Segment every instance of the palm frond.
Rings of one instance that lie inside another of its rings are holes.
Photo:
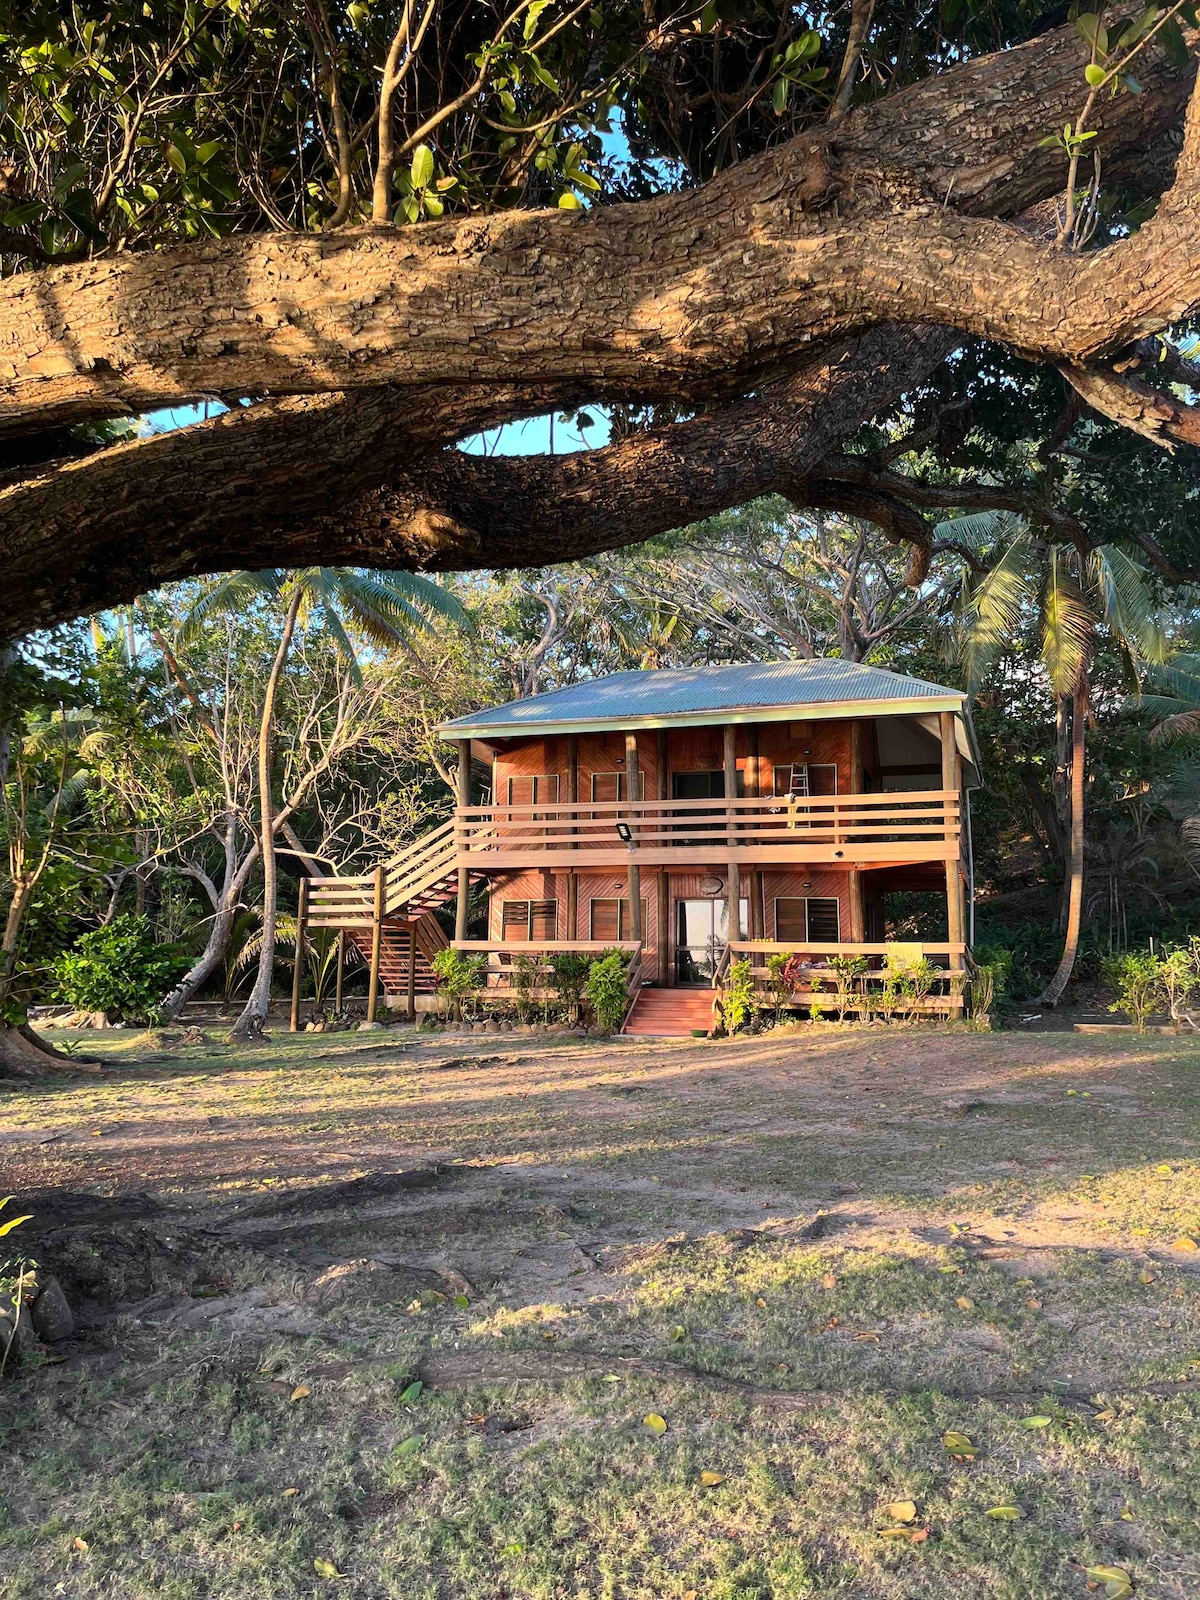
[[[1050,554],[1042,606],[1042,659],[1054,692],[1063,697],[1073,695],[1084,682],[1094,652],[1095,622],[1078,585],[1067,569],[1067,557],[1060,547],[1053,547]]]
[[[973,551],[982,552],[1002,543],[1013,541],[1025,531],[1025,523],[1016,513],[1002,510],[985,510],[945,520],[935,525],[932,532],[934,540],[950,540]]]
[[[1156,605],[1145,571],[1117,546],[1107,545],[1095,548],[1089,556],[1089,574],[1100,595],[1105,619],[1112,631],[1130,650],[1136,659],[1155,664],[1164,663],[1169,653],[1167,641],[1156,615]]]
[[[259,571],[240,571],[224,574],[206,584],[185,615],[179,631],[180,642],[185,644],[195,640],[205,623],[218,613],[241,611],[260,598],[279,595],[283,589],[284,575],[280,569],[264,569]]]
[[[1021,533],[966,597],[960,611],[960,653],[970,688],[977,688],[998,655],[1018,634],[1023,612],[1033,599],[1034,589],[1028,569],[1029,541],[1027,533]]]

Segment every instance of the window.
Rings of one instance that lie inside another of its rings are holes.
[[[543,775],[510,776],[507,781],[507,805],[512,806],[530,806],[540,803],[557,803],[559,798],[559,774]]]
[[[593,801],[600,803],[624,802],[628,796],[627,773],[622,769],[609,772],[596,772],[591,775],[591,797]],[[645,800],[645,772],[639,768],[636,799]]]
[[[608,899],[593,899],[590,903],[590,939],[594,941],[611,942],[633,939],[629,899]],[[649,910],[649,901],[642,900],[642,918],[643,940],[647,937]]]
[[[557,938],[557,902],[553,900],[515,900],[502,902],[501,935],[503,941],[526,942],[551,942]]]
[[[840,939],[839,900],[835,897],[778,897],[775,901],[775,938],[777,942],[802,946],[806,944],[839,943]]]

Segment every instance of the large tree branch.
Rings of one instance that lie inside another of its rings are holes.
[[[1037,143],[1078,104],[1084,48],[1067,28],[902,91],[825,132],[764,153],[696,189],[586,213],[535,212],[320,237],[281,235],[237,238],[26,273],[0,283],[1,423],[19,429],[172,403],[206,393],[305,393],[390,384],[590,384],[594,392],[634,384],[645,397],[722,396],[782,373],[812,344],[886,321],[937,323],[996,339],[1032,357],[1080,365],[1184,314],[1200,296],[1195,130],[1189,132],[1174,189],[1136,236],[1084,257],[1061,254],[999,220],[1051,195],[1063,181],[1059,161]],[[1150,56],[1144,94],[1108,100],[1096,147],[1115,159],[1176,123],[1191,77]]]

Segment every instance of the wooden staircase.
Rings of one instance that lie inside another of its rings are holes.
[[[674,988],[647,988],[641,989],[622,1031],[627,1035],[654,1037],[687,1037],[697,1030],[708,1031],[712,1025],[712,1007],[717,991],[712,989]]]
[[[431,964],[437,952],[450,942],[433,912],[457,894],[457,846],[453,819],[414,842],[410,847],[369,874],[355,877],[315,877],[305,881],[301,917],[306,927],[336,930],[356,946],[372,970],[372,985],[368,1003],[368,1014],[374,1017],[376,989],[380,981],[388,994],[432,993],[436,986]],[[378,927],[378,964],[373,961]]]

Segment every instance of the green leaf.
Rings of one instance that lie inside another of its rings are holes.
[[[454,1296],[454,1304],[461,1309],[465,1309],[469,1307],[470,1301],[467,1295],[461,1293]]]
[[[415,1380],[406,1387],[399,1397],[402,1404],[411,1404],[416,1402],[423,1392],[424,1386],[422,1380]]]
[[[1024,1516],[1023,1510],[1018,1506],[1009,1504],[992,1507],[985,1511],[985,1516],[993,1520],[1006,1521],[1013,1521],[1022,1520]]]
[[[558,208],[569,210],[583,209],[582,202],[574,192],[568,190],[559,194],[557,202]]]
[[[0,1239],[11,1232],[22,1223],[31,1219],[31,1213],[23,1216],[19,1216],[6,1222],[0,1226]]]
[[[1105,80],[1107,76],[1106,68],[1097,63],[1089,63],[1085,68],[1085,77],[1088,84],[1092,87],[1099,87]]]
[[[1190,59],[1189,52],[1177,19],[1173,17],[1162,26],[1159,36],[1169,61],[1177,68],[1187,68]]]
[[[424,188],[433,180],[435,164],[433,151],[430,146],[423,143],[416,147],[413,153],[410,170],[411,181],[414,188]]]
[[[533,0],[526,14],[523,30],[524,41],[529,42],[535,33],[538,21],[542,13],[552,1],[550,0]]]
[[[772,96],[772,103],[774,112],[778,116],[782,115],[788,101],[791,86],[785,78],[781,77],[775,83]]]
[[[1054,1420],[1051,1416],[1039,1414],[1022,1419],[1020,1425],[1027,1430],[1038,1430],[1050,1426]]]
[[[165,148],[164,154],[169,166],[178,173],[183,174],[187,172],[187,163],[186,159],[176,144],[168,143]]]
[[[1122,1600],[1133,1593],[1132,1577],[1127,1570],[1121,1567],[1102,1565],[1086,1568],[1085,1575],[1089,1581],[1102,1587],[1106,1600]]]
[[[313,1561],[313,1568],[319,1576],[331,1580],[344,1578],[344,1576],[334,1563],[323,1557],[316,1557]]]
[[[395,1446],[392,1453],[397,1456],[404,1456],[414,1454],[420,1449],[424,1442],[423,1436],[417,1435],[411,1435]]]
[[[436,220],[443,216],[445,207],[443,202],[435,193],[427,193],[424,198],[424,204],[425,214],[430,218]]]
[[[1103,58],[1108,54],[1108,34],[1106,28],[1101,24],[1099,16],[1093,13],[1086,13],[1076,18],[1076,29],[1093,48],[1097,56]]]

